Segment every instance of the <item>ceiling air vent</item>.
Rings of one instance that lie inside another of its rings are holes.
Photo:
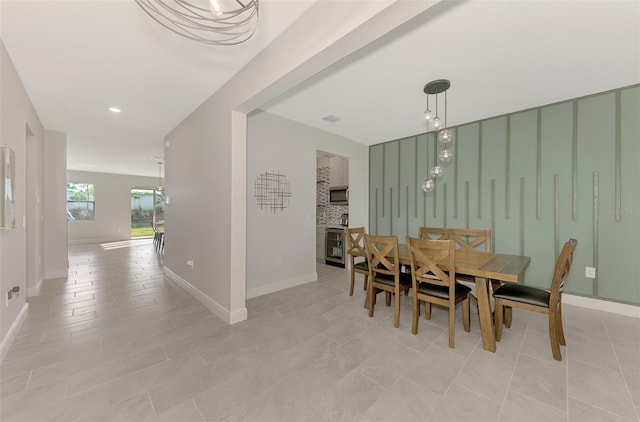
[[[330,114],[322,117],[322,120],[332,123],[339,121],[340,119],[339,117]]]

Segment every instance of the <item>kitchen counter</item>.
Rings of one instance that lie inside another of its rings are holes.
[[[338,224],[327,224],[323,225],[319,224],[316,226],[319,228],[326,228],[341,229],[345,229],[349,227],[347,226],[342,226]]]

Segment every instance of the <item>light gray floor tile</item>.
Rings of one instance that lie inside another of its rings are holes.
[[[433,392],[440,395],[444,395],[451,385],[465,363],[465,358],[450,349],[434,345],[413,362],[409,366],[403,375],[420,386]]]
[[[631,419],[637,418],[633,402],[626,384],[622,375],[619,371],[610,371],[599,368],[580,362],[572,363],[569,369],[568,383],[570,391],[570,397],[583,402],[626,418]]]
[[[548,362],[525,355],[521,355],[517,362],[513,378],[511,382],[510,389],[521,394],[531,397],[546,404],[561,410],[566,409],[567,403],[567,381],[566,368],[560,365]]]
[[[400,328],[393,328],[393,308],[385,306],[384,295],[379,295],[373,319],[363,307],[365,295],[359,277],[353,297],[348,295],[348,270],[318,264],[318,281],[247,300],[249,320],[227,326],[184,290],[164,278],[161,260],[148,240],[136,240],[111,250],[92,244],[69,246],[69,277],[45,281],[38,297],[29,298],[30,312],[1,366],[0,419],[10,421],[97,421],[101,420],[226,421],[419,421],[502,420],[637,421],[640,404],[640,320],[568,305],[563,308],[568,346],[562,349],[564,361],[555,362],[550,351],[547,316],[514,309],[512,327],[506,328],[494,354],[482,349],[476,307],[471,308],[471,334],[463,331],[459,306],[456,317],[456,348],[449,350],[447,310],[435,307],[429,322],[422,315],[418,335],[411,335],[412,295],[401,297]]]
[[[550,422],[567,422],[567,414],[566,412],[536,400],[529,396],[523,395],[514,391],[510,391],[507,396],[498,420],[501,422],[537,422],[541,421]]]
[[[501,408],[500,404],[491,401],[471,390],[457,384],[454,384],[447,392],[434,412],[430,416],[430,421],[467,421],[471,422],[490,421],[497,421]]]
[[[491,355],[481,348],[475,350],[466,362],[464,366],[456,378],[457,383],[497,403],[501,404],[503,401],[515,370],[515,362]]]
[[[602,409],[572,398],[570,398],[568,407],[569,415],[568,422],[615,422],[634,421],[638,419],[626,419],[618,414],[614,414]]]

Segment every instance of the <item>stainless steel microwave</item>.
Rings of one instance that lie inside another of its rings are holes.
[[[331,187],[329,191],[329,203],[335,205],[343,205],[348,204],[349,196],[349,191],[348,186],[339,186],[335,187]]]

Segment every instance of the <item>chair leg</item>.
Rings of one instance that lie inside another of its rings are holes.
[[[353,268],[353,267],[351,268],[350,281],[349,296],[353,296],[355,279],[355,272]]]
[[[368,291],[368,301],[369,317],[373,317],[374,315],[374,307],[375,303],[374,299],[376,294],[376,288],[372,285],[370,285]]]
[[[563,324],[561,308],[561,303],[558,304],[557,321],[557,326],[559,337],[559,343],[562,345],[566,345],[566,340],[564,335]]]
[[[391,292],[385,291],[386,305],[387,307],[391,306]]]
[[[455,303],[451,305],[450,304],[449,309],[448,317],[449,321],[449,348],[454,348],[455,346]]]
[[[363,290],[367,290],[368,282],[368,275],[364,275],[363,288]]]
[[[420,311],[420,302],[417,297],[417,295],[413,295],[413,308],[412,329],[412,334],[416,335],[418,332],[418,323]]]
[[[562,360],[560,349],[559,336],[557,324],[557,318],[558,314],[557,311],[549,309],[549,330],[551,346],[553,357],[555,360],[560,361]]]
[[[395,328],[399,328],[400,305],[400,293],[398,289],[396,289],[394,301],[394,326]]]
[[[470,332],[470,301],[468,296],[463,302],[463,324],[465,332]]]
[[[431,318],[431,303],[425,301],[425,318],[426,320],[430,320]]]
[[[507,306],[505,307],[504,308],[504,325],[508,328],[512,327],[511,326],[512,318],[512,307]]]
[[[502,300],[495,297],[494,328],[495,326],[495,340],[500,342],[502,330],[503,309]]]

